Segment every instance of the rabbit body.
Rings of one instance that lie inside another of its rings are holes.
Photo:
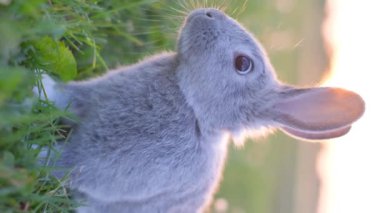
[[[227,143],[222,132],[202,132],[192,109],[187,103],[184,96],[179,88],[174,71],[176,66],[176,55],[172,53],[166,53],[147,60],[140,64],[117,71],[113,71],[102,77],[85,82],[73,83],[65,85],[65,95],[70,97],[73,105],[72,109],[80,110],[81,120],[70,141],[63,150],[59,165],[68,168],[73,168],[70,187],[84,194],[89,205],[81,209],[91,212],[194,212],[210,200],[211,193],[219,179],[225,156]]]
[[[139,63],[110,72],[103,76],[85,81],[65,84],[56,84],[48,95],[59,107],[64,108],[69,104],[69,110],[79,117],[79,123],[75,125],[70,141],[62,147],[62,154],[57,166],[72,169],[68,186],[78,193],[78,199],[83,199],[85,205],[79,208],[80,212],[202,212],[209,203],[220,179],[225,159],[229,135],[238,133],[243,130],[265,127],[280,128],[293,136],[308,139],[321,139],[338,137],[347,133],[352,125],[364,112],[364,103],[358,95],[352,92],[335,88],[293,88],[278,81],[264,51],[254,37],[235,21],[220,11],[206,8],[193,11],[188,16],[180,33],[176,52],[160,54],[146,59]],[[64,174],[57,172],[57,177]]]

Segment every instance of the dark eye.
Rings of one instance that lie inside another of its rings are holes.
[[[235,68],[239,74],[246,74],[250,72],[254,67],[253,61],[248,57],[243,55],[238,55],[235,59]]]

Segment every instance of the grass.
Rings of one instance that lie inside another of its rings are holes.
[[[40,80],[41,73],[48,73],[63,81],[86,78],[91,76],[98,75],[115,66],[134,62],[147,52],[155,52],[159,49],[166,48],[173,45],[173,39],[165,34],[167,25],[160,23],[163,1],[145,0],[131,0],[127,2],[120,0],[59,0],[12,0],[8,1],[0,1],[0,159],[0,212],[71,212],[78,204],[70,199],[70,194],[64,187],[66,179],[57,179],[50,174],[52,169],[48,165],[59,154],[54,148],[54,144],[67,138],[69,131],[58,122],[58,118],[70,116],[68,114],[57,109],[49,102],[33,97],[32,88],[36,86],[44,97],[44,93]],[[42,160],[38,156],[46,152]]]

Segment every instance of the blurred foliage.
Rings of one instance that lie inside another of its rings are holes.
[[[64,140],[69,133],[58,121],[58,117],[69,117],[67,113],[58,110],[49,102],[33,97],[32,88],[37,88],[41,96],[45,94],[41,82],[41,73],[46,72],[64,81],[79,79],[101,74],[110,67],[134,62],[143,55],[154,52],[158,49],[173,46],[174,40],[168,36],[167,26],[161,22],[161,16],[163,4],[153,0],[44,0],[1,0],[0,5],[0,212],[70,212],[77,204],[70,200],[70,195],[63,186],[66,179],[59,180],[50,175],[49,162],[54,160],[54,156],[60,155],[54,148],[54,144],[59,140]],[[41,154],[45,157],[39,160]]]

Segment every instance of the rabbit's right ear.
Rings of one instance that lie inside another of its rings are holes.
[[[34,96],[43,99],[41,100],[45,100],[47,99],[53,101],[54,101],[54,96],[56,96],[55,87],[57,83],[48,75],[46,74],[42,74],[41,77],[41,82],[40,80],[41,85],[37,86],[36,85],[33,89]]]
[[[46,74],[42,74],[41,77],[40,85],[33,88],[33,92],[35,96],[45,101],[48,100],[55,104],[54,105],[60,109],[64,110],[68,105],[68,100],[66,96],[60,83],[54,80],[53,78]]]
[[[282,130],[294,136],[305,139],[314,140],[339,137],[345,134],[349,131],[351,124],[361,117],[364,112],[365,106],[364,102],[360,96],[353,92],[337,88],[320,88],[298,89],[287,89],[281,92],[279,98],[276,102],[273,108],[276,117],[274,120],[280,124]]]
[[[58,108],[62,110],[64,110],[69,106],[70,102],[65,90],[64,91],[64,86],[63,84],[56,81],[48,75],[46,74],[42,74],[41,83],[42,84],[39,89],[38,87],[33,88],[33,93],[34,91],[35,96],[41,98],[42,100],[46,100],[46,99],[52,102]]]

